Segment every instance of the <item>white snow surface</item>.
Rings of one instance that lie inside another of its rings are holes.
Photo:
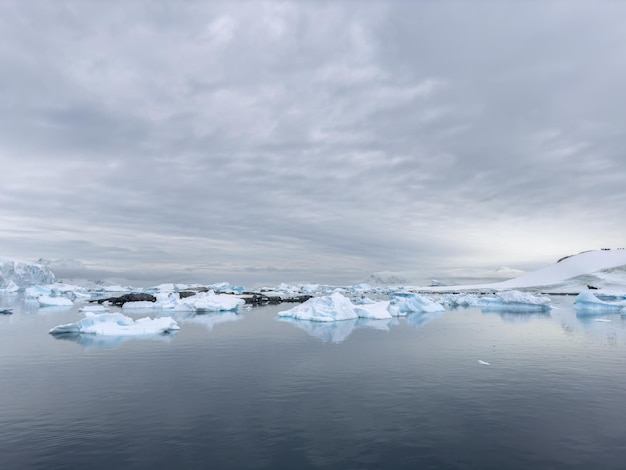
[[[4,257],[0,257],[0,289],[14,289],[14,287],[23,288],[36,285],[55,283],[55,277],[52,271],[47,267],[37,263],[33,263],[16,259]]]
[[[147,317],[134,320],[120,313],[108,313],[98,314],[91,312],[85,312],[85,318],[75,323],[60,325],[51,329],[49,334],[92,334],[108,336],[134,336],[151,335],[167,333],[180,329],[178,325],[174,319],[170,317],[153,318]]]
[[[568,289],[581,291],[587,287],[580,282],[575,282],[575,278],[599,272],[626,266],[626,250],[618,249],[616,250],[597,250],[585,252],[568,257],[552,265],[547,266],[536,271],[524,274],[516,278],[505,281],[495,283],[452,286],[423,287],[419,290],[434,292],[446,292],[452,290],[472,290],[489,289],[502,290],[521,289],[564,285]],[[621,278],[626,282],[626,277]]]

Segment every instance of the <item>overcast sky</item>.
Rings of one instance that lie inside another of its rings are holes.
[[[421,271],[435,275],[454,268],[535,268],[581,250],[626,246],[626,2],[356,1],[352,2],[38,1],[0,1],[0,255],[28,259],[76,258],[95,270],[121,270],[165,280],[229,281],[235,283],[294,281],[355,283],[378,271]]]

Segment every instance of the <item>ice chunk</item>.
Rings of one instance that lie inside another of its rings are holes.
[[[109,311],[109,308],[99,304],[89,304],[91,305],[80,307],[78,312],[83,312],[104,313]]]
[[[73,302],[69,299],[65,297],[54,297],[42,295],[37,299],[41,307],[48,306],[72,306]]]
[[[337,291],[329,296],[325,296],[312,298],[301,304],[291,309],[279,313],[279,317],[289,317],[300,320],[305,320],[321,322],[329,322],[358,319],[358,315],[353,304],[348,299]]]
[[[132,301],[126,302],[122,305],[122,311],[135,310],[150,309],[152,310],[156,308],[156,303],[149,301]]]
[[[478,363],[482,365],[491,365],[490,363],[482,360],[478,360]]]
[[[199,293],[192,296],[181,299],[174,305],[174,310],[179,311],[210,311],[214,312],[221,311],[233,311],[245,304],[244,300],[234,295],[226,294],[216,294],[213,290],[205,293]]]
[[[626,301],[614,302],[609,302],[601,300],[595,295],[588,291],[582,291],[576,298],[574,302],[574,306],[577,312],[577,313],[590,314],[600,314],[610,312],[619,312],[626,307]]]
[[[445,294],[442,299],[443,303],[448,305],[452,307],[473,307],[478,306],[480,302],[480,298],[478,296],[471,294]]]
[[[19,290],[19,286],[12,280],[9,280],[8,282],[1,284],[3,287],[0,288],[0,294],[5,294],[17,292]]]
[[[551,309],[550,304],[551,300],[548,296],[536,295],[530,293],[511,290],[496,293],[494,297],[484,297],[480,299],[479,306],[484,310],[504,310],[510,312],[547,311]]]
[[[389,301],[382,301],[378,302],[356,306],[353,307],[356,313],[359,318],[377,320],[385,320],[393,318],[388,309],[390,303]]]
[[[392,316],[405,316],[412,312],[422,312],[426,313],[431,312],[440,312],[446,309],[440,304],[428,298],[418,294],[408,293],[401,293],[397,292],[390,295],[390,304],[387,309]]]
[[[55,282],[55,277],[51,270],[43,265],[10,258],[0,257],[0,289],[13,288],[15,284],[18,288],[22,288],[35,285],[48,284]]]
[[[173,318],[169,317],[153,318],[147,317],[135,320],[120,313],[108,313],[98,314],[90,312],[85,312],[85,318],[75,323],[60,325],[50,330],[49,333],[54,335],[59,334],[93,334],[109,336],[134,336],[149,335],[169,333],[180,328]]]

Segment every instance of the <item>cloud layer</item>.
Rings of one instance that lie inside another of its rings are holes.
[[[0,239],[5,255],[27,258],[76,258],[95,269],[118,270],[238,282],[292,280],[355,282],[375,271],[422,270],[435,273],[448,268],[508,265],[524,268],[585,249],[624,245],[626,94],[626,31],[621,25],[626,6],[615,2],[471,2],[85,2],[5,1],[0,6],[0,161],[4,175],[0,199]]]

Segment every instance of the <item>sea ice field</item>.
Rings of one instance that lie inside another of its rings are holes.
[[[243,302],[241,288],[224,283],[185,299],[176,294],[191,287],[172,284],[141,290],[154,296],[155,302],[89,303],[93,300],[134,291],[126,286],[101,286],[95,289],[57,283],[32,266],[4,265],[0,309],[0,469],[125,468],[345,468],[619,469],[626,458],[626,375],[626,285],[619,252],[580,274],[578,257],[549,268],[553,279],[546,285],[469,288],[458,293],[447,287],[286,285],[273,286],[271,291],[285,296],[306,293],[312,296],[307,302],[251,307]]]

